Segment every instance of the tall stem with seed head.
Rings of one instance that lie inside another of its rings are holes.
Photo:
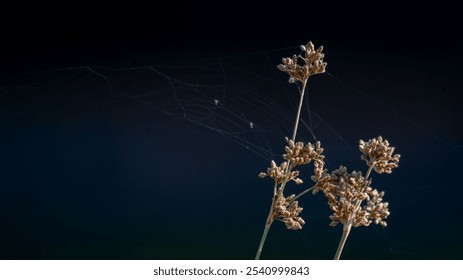
[[[255,260],[259,260],[266,240],[269,229],[274,220],[274,207],[275,203],[283,193],[284,188],[289,177],[291,163],[289,161],[286,171],[287,175],[285,179],[282,183],[277,195],[276,190],[276,185],[274,188],[274,196],[268,216],[266,222],[259,246],[256,255]],[[300,92],[300,99],[297,113],[294,128],[292,137],[292,141],[294,142],[297,134],[298,125],[300,118],[304,95],[307,82],[307,79],[302,82],[302,88]]]
[[[289,83],[301,82],[303,87],[299,89],[300,93],[300,99],[291,140],[295,142],[298,128],[304,96],[308,78],[312,75],[324,73],[327,64],[323,62],[324,55],[322,52],[324,47],[320,46],[316,51],[312,42],[308,42],[307,45],[301,45],[300,48],[304,55],[294,55],[290,58],[288,57],[282,59],[282,63],[277,66],[279,70],[287,73],[290,76]],[[285,175],[278,189],[278,193],[274,197],[270,211],[256,257],[256,259],[259,259],[270,225],[275,220],[274,213],[275,212],[274,205],[275,202],[282,198],[284,189],[290,177],[290,173],[293,167],[291,160],[288,160],[285,171]],[[304,61],[304,65],[299,65],[298,59],[302,59]]]

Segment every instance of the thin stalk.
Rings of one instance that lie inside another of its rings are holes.
[[[308,77],[303,83],[302,88],[300,92],[300,99],[297,113],[294,128],[293,130],[292,141],[295,142],[296,134],[297,136],[298,124],[299,124],[301,111],[304,97],[306,85],[307,85]],[[284,181],[282,183],[279,194],[280,196],[283,192],[286,184],[288,180],[291,169],[291,162],[288,162],[288,165],[286,171],[286,177]]]
[[[296,118],[293,132],[292,141],[294,142],[296,137],[298,126],[298,122],[299,124],[301,110],[303,102],[304,94],[305,94],[305,90],[307,83],[307,78],[303,83],[302,89],[300,93],[301,96],[300,99],[298,110]]]
[[[288,182],[289,177],[293,167],[292,166],[291,161],[288,161],[288,164],[285,172],[286,174],[286,175],[280,186],[278,193],[278,196],[280,196],[282,195],[287,182]]]
[[[277,200],[277,186],[275,183],[274,187],[272,204],[271,205],[268,217],[267,216],[266,224],[264,228],[264,232],[263,232],[259,246],[255,257],[255,260],[259,260],[267,237],[268,232],[273,221],[274,220],[273,213],[275,201]]]
[[[316,187],[314,186],[312,187],[307,189],[300,193],[296,196],[294,196],[296,197],[292,200],[295,201],[300,197],[311,191]]]
[[[354,219],[357,212],[359,208],[362,201],[363,200],[358,200],[356,203],[354,210],[354,214],[352,215],[351,220],[353,220]],[[367,181],[369,176],[370,176],[372,170],[376,163],[375,161],[369,168],[367,171],[365,178],[365,181]],[[363,188],[362,193],[364,190]]]
[[[255,259],[255,260],[259,260],[262,252],[263,247],[265,243],[265,241],[267,237],[268,232],[272,223],[266,223],[264,230],[259,246]]]
[[[372,170],[376,163],[375,161],[369,168],[367,171],[365,178],[365,180],[368,180],[368,178],[370,175]]]
[[[339,260],[343,250],[345,244],[350,232],[351,228],[351,224],[349,223],[344,227],[343,232],[337,251],[335,255],[334,260]]]

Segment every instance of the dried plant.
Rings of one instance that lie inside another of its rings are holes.
[[[292,58],[282,58],[282,64],[278,65],[277,67],[280,71],[285,72],[290,76],[289,83],[293,83],[298,82],[302,83],[302,87],[300,91],[300,95],[301,95],[298,109],[292,137],[293,142],[295,141],[302,105],[303,100],[306,86],[309,78],[312,75],[324,73],[327,63],[323,62],[324,54],[322,53],[323,49],[323,46],[320,46],[316,51],[312,42],[308,42],[307,45],[301,45],[300,48],[304,55],[293,55]],[[299,65],[299,58],[305,63],[303,65]]]
[[[275,209],[274,213],[275,219],[279,220],[286,224],[288,229],[297,230],[301,229],[305,222],[302,218],[297,215],[304,209],[298,206],[298,202],[294,200],[295,195],[293,194],[286,198],[280,196],[278,201],[276,201],[275,205]]]
[[[389,143],[387,140],[383,140],[381,136],[377,138],[372,139],[366,142],[360,139],[359,148],[362,153],[361,159],[365,161],[369,167],[373,168],[376,172],[380,174],[385,173],[389,174],[392,172],[392,168],[398,167],[398,163],[401,155],[393,155],[395,148],[393,147],[389,147]]]
[[[290,83],[300,82],[303,86],[299,88],[300,98],[292,138],[288,142],[283,157],[284,161],[278,166],[273,160],[266,173],[262,172],[258,176],[262,178],[269,177],[274,180],[274,193],[270,210],[268,215],[259,247],[255,259],[259,259],[270,227],[276,219],[285,223],[288,229],[296,230],[301,229],[305,222],[299,215],[302,210],[298,205],[297,198],[309,191],[308,190],[296,196],[290,196],[285,198],[284,191],[287,182],[293,181],[297,184],[303,184],[302,180],[298,177],[299,171],[293,169],[298,166],[308,164],[314,160],[314,178],[321,175],[320,170],[323,170],[324,162],[323,150],[318,142],[314,145],[310,143],[295,142],[306,85],[308,80],[311,75],[319,74],[325,72],[326,65],[323,61],[324,54],[322,53],[323,47],[319,47],[316,51],[311,41],[306,45],[300,45],[302,55],[295,55],[291,58],[282,58],[282,64],[278,65],[278,69],[288,74]],[[298,63],[302,61],[302,66]]]
[[[284,160],[279,166],[273,159],[267,171],[259,174],[260,178],[271,177],[274,182],[273,198],[259,247],[255,259],[259,259],[270,227],[275,220],[283,222],[289,230],[300,230],[306,222],[299,216],[303,208],[299,207],[298,198],[311,191],[315,194],[323,192],[333,213],[329,218],[333,227],[340,223],[343,225],[343,233],[334,259],[339,259],[352,227],[367,226],[373,223],[386,227],[386,220],[390,214],[387,202],[383,202],[384,193],[372,188],[372,180],[370,176],[372,169],[380,174],[385,173],[391,174],[393,168],[398,167],[400,155],[394,154],[395,148],[389,146],[389,142],[380,136],[366,141],[360,140],[359,147],[362,154],[360,158],[366,162],[368,169],[364,177],[360,171],[348,172],[346,167],[341,166],[330,173],[325,168],[323,150],[319,141],[314,144],[301,142],[295,142],[304,94],[308,78],[312,75],[324,73],[327,64],[323,62],[324,55],[320,46],[316,51],[311,41],[306,45],[300,45],[302,55],[295,55],[291,58],[283,58],[282,64],[278,65],[279,70],[288,73],[290,83],[301,82],[300,93],[300,100],[293,132],[292,139],[287,141],[283,156]],[[285,197],[284,192],[287,182],[294,181],[298,186],[304,182],[298,177],[300,173],[294,168],[309,164],[313,161],[314,169],[311,179],[316,184],[298,194]],[[303,61],[303,65],[299,65],[299,60]]]
[[[313,178],[319,178],[324,167],[324,162],[323,149],[320,145],[320,142],[316,142],[315,144],[299,142],[295,143],[290,139],[285,148],[286,154],[282,155],[284,160],[279,166],[273,160],[266,172],[261,172],[258,176],[262,178],[269,177],[274,180],[274,194],[269,214],[267,218],[263,235],[257,252],[256,259],[259,259],[261,253],[265,242],[268,231],[275,220],[278,220],[286,224],[287,228],[293,230],[297,230],[301,229],[305,222],[299,215],[303,209],[298,204],[297,198],[312,190],[308,189],[297,196],[293,194],[288,197],[284,197],[284,190],[286,185],[289,181],[293,181],[298,185],[304,183],[299,177],[299,171],[294,169],[298,166],[306,165],[314,161],[314,173]]]
[[[342,166],[329,174],[327,170],[323,170],[321,174],[318,178],[314,178],[316,182],[313,192],[315,195],[319,191],[323,192],[328,200],[328,204],[333,213],[330,217],[331,221],[330,225],[333,227],[340,223],[343,225],[343,234],[334,259],[339,259],[352,227],[369,226],[372,222],[385,227],[387,226],[386,220],[390,213],[387,202],[383,202],[384,191],[381,192],[371,187],[372,179],[369,177],[373,169],[378,173],[391,173],[393,168],[398,167],[400,155],[393,155],[395,148],[389,146],[389,142],[379,137],[371,139],[366,142],[359,140],[359,149],[362,153],[361,159],[366,161],[368,168],[365,178],[360,171],[348,172],[346,167]]]

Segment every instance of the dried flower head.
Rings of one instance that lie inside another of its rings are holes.
[[[367,188],[367,193],[369,197],[367,201],[367,205],[365,205],[363,210],[369,213],[369,220],[374,222],[375,224],[379,224],[384,227],[387,227],[386,219],[390,214],[388,207],[388,202],[381,202],[384,195],[384,191],[379,192],[375,189]]]
[[[293,168],[300,165],[308,164],[313,161],[314,163],[314,175],[312,176],[312,180],[316,181],[322,176],[324,168],[324,155],[322,155],[324,150],[321,146],[320,142],[318,140],[315,144],[307,143],[306,145],[302,142],[295,142],[289,139],[287,146],[285,146],[285,153],[283,157],[286,161],[279,166],[273,161],[271,161],[271,166],[266,170],[268,171],[259,173],[259,178],[272,177],[277,185],[282,184],[285,180],[289,181],[291,180],[298,184],[304,183],[299,177],[299,170],[292,171]],[[288,162],[291,165],[288,167]]]
[[[369,226],[372,221],[385,227],[387,225],[384,220],[389,216],[388,203],[383,203],[382,198],[385,192],[380,192],[370,187],[371,181],[362,176],[361,172],[354,171],[348,174],[347,167],[341,167],[326,175],[317,185],[316,189],[323,191],[328,201],[329,206],[333,213],[330,217],[332,221],[330,225],[335,226],[339,223],[345,225],[350,224],[355,227],[364,226]],[[367,203],[362,206],[363,201]]]
[[[294,166],[308,164],[313,160],[319,165],[324,165],[324,157],[322,154],[324,150],[321,146],[320,142],[318,140],[314,145],[310,143],[305,144],[302,142],[297,142],[295,143],[291,140],[289,140],[287,145],[285,149],[286,154],[282,155],[284,159],[291,162],[293,167]]]
[[[276,185],[282,184],[285,180],[289,181],[291,180],[296,182],[296,184],[300,184],[304,182],[301,179],[297,177],[299,175],[299,171],[289,171],[287,170],[288,166],[288,162],[283,162],[279,167],[272,159],[271,164],[272,165],[268,168],[266,173],[264,172],[259,173],[259,177],[261,178],[270,177],[274,180]]]
[[[390,146],[388,141],[379,136],[379,137],[371,139],[366,142],[362,140],[359,141],[359,148],[362,153],[361,159],[364,160],[369,167],[373,166],[373,168],[378,174],[385,173],[391,174],[392,169],[398,167],[398,163],[400,159],[400,154],[393,155],[395,148]]]
[[[316,51],[312,42],[308,42],[307,46],[301,45],[300,47],[303,52],[303,56],[299,55],[293,55],[292,58],[287,57],[282,59],[282,64],[277,66],[279,70],[288,73],[290,77],[289,80],[290,83],[295,83],[296,81],[305,82],[312,75],[324,73],[327,63],[323,63],[324,54],[322,53],[323,49],[323,46],[320,46]],[[299,57],[303,62],[304,60],[304,65],[299,65],[298,62]]]
[[[294,166],[306,164],[310,163],[313,160],[323,160],[324,156],[322,155],[323,149],[318,140],[315,145],[308,143],[305,146],[303,142],[297,142],[295,143],[291,140],[289,140],[287,145],[285,149],[286,154],[282,155],[285,160],[291,161]]]
[[[283,194],[285,183],[291,180],[299,184],[304,183],[299,177],[299,171],[292,169],[298,166],[308,164],[313,161],[314,163],[314,174],[312,177],[313,180],[317,179],[323,174],[324,162],[323,150],[319,141],[314,144],[299,142],[295,142],[292,140],[288,140],[283,157],[286,160],[279,166],[272,160],[267,172],[261,172],[258,176],[262,178],[269,177],[275,180],[274,192],[275,192],[272,205],[272,210],[267,222],[271,223],[275,220],[283,221],[288,229],[296,230],[301,229],[305,222],[299,215],[302,209],[295,200],[295,194],[285,198]],[[276,191],[279,185],[278,192]]]
[[[276,201],[274,211],[274,218],[279,220],[285,223],[287,228],[293,230],[297,230],[301,229],[305,222],[299,215],[303,209],[298,205],[298,201],[294,201],[295,195],[293,194],[286,198],[282,196]]]

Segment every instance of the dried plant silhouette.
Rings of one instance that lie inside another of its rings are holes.
[[[273,159],[267,171],[259,174],[261,178],[270,177],[274,180],[273,196],[272,201],[255,259],[259,260],[270,228],[274,221],[278,220],[284,223],[289,230],[301,230],[305,222],[299,215],[303,209],[296,200],[310,191],[315,195],[320,191],[325,194],[329,206],[333,213],[330,217],[333,228],[340,222],[343,226],[343,233],[334,259],[339,259],[352,227],[368,226],[373,222],[382,226],[387,226],[386,220],[389,215],[388,203],[382,201],[385,193],[372,188],[371,170],[381,173],[391,173],[393,168],[398,167],[400,155],[394,155],[395,148],[389,146],[389,142],[380,136],[367,141],[360,140],[359,148],[362,153],[361,159],[365,161],[368,167],[365,177],[358,171],[348,172],[346,167],[342,166],[330,173],[325,167],[323,149],[319,140],[315,144],[300,142],[295,142],[307,81],[311,75],[324,73],[327,64],[323,61],[324,56],[322,46],[315,50],[314,45],[310,42],[306,45],[300,45],[302,55],[294,55],[290,58],[284,58],[278,68],[289,75],[289,83],[300,83],[302,87],[298,86],[300,97],[292,138],[288,140],[283,157],[284,161],[278,165]],[[313,162],[314,171],[311,179],[315,184],[297,195],[293,194],[285,196],[285,188],[288,182],[292,181],[299,185],[304,183],[299,177],[298,166],[309,164]],[[298,63],[302,61],[302,66]]]

